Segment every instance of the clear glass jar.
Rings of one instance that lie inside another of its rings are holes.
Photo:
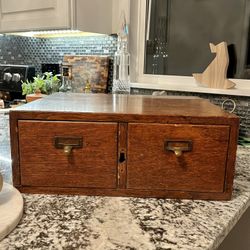
[[[113,73],[113,82],[112,93],[115,94],[130,94],[130,77],[129,73],[130,55],[127,48],[127,41],[125,40],[118,40],[118,49],[114,56]]]

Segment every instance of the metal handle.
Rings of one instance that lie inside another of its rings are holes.
[[[183,152],[182,149],[183,148],[177,147],[173,147],[173,150],[176,156],[179,157],[181,156]]]
[[[83,138],[81,137],[64,137],[58,136],[54,138],[54,142],[55,148],[59,149],[63,149],[63,151],[65,154],[65,155],[69,156],[74,148],[81,148],[83,145]]]
[[[65,145],[63,149],[65,154],[68,155],[70,155],[73,148],[73,146],[67,145]]]
[[[167,139],[164,144],[164,149],[167,151],[173,151],[176,156],[177,157],[181,157],[183,153],[183,152],[187,152],[192,150],[192,141],[190,140],[179,140]]]

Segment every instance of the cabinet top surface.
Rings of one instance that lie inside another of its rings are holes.
[[[132,115],[161,116],[176,116],[207,117],[226,117],[224,118],[237,117],[234,115],[226,112],[219,107],[210,103],[208,100],[195,97],[167,96],[131,95],[122,95],[100,94],[61,93],[57,93],[41,99],[40,99],[18,107],[10,112],[20,111],[24,112],[28,111],[39,112],[89,113],[113,115],[118,114],[124,115],[128,114]]]

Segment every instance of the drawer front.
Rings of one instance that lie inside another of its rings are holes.
[[[19,132],[19,147],[21,180],[21,184],[30,186],[81,187],[116,188],[117,164],[117,123],[90,123],[76,122],[32,121],[21,121],[18,122]]]
[[[214,192],[223,192],[229,135],[230,126],[192,125],[152,124],[136,124],[129,124],[128,129],[128,152],[127,175],[127,187],[133,189],[161,189],[185,191]]]

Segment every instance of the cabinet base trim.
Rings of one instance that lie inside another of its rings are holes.
[[[181,191],[153,190],[143,190],[121,189],[113,189],[81,188],[74,188],[52,187],[41,187],[19,186],[15,186],[19,191],[23,193],[40,194],[57,194],[68,195],[66,194],[97,196],[110,196],[131,197],[152,198],[187,199],[193,199],[198,200],[196,199],[209,200],[231,200],[231,193],[224,192],[220,193],[196,192]]]

